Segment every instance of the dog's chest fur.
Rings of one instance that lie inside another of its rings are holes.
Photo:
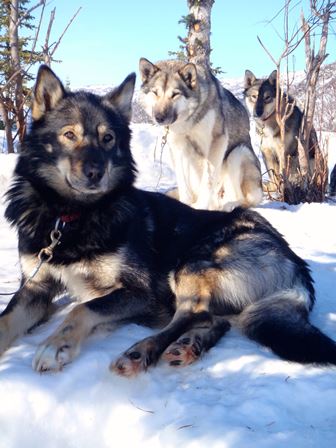
[[[204,160],[214,157],[213,152],[220,149],[213,145],[216,123],[216,114],[214,109],[207,112],[201,120],[196,123],[189,121],[178,122],[172,126],[168,134],[168,141],[175,169],[180,171],[188,178],[188,182],[191,186],[194,192],[198,192],[201,179],[203,174],[204,164]],[[222,136],[221,141],[221,145],[227,145],[227,139]]]
[[[34,282],[39,282],[50,276],[56,281],[60,282],[69,293],[75,298],[80,301],[85,301],[95,297],[103,296],[122,286],[121,277],[125,259],[122,249],[116,253],[98,256],[91,260],[83,260],[67,265],[58,265],[51,262],[47,264],[42,265],[38,273],[34,278]],[[27,279],[29,277],[38,264],[38,260],[36,256],[32,255],[22,255],[20,259],[22,270]]]

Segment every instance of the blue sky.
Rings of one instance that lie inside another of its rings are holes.
[[[55,55],[62,63],[51,66],[63,80],[69,79],[72,87],[78,87],[90,84],[109,84],[114,85],[121,82],[128,73],[138,70],[138,59],[143,56],[153,61],[168,58],[168,50],[177,50],[179,45],[178,35],[185,36],[186,32],[183,25],[178,24],[180,17],[188,13],[187,0],[51,0],[48,4],[48,12],[56,5],[56,18],[54,24],[52,37],[56,40],[75,11],[82,5],[82,10],[65,35],[60,46]],[[276,57],[280,54],[283,44],[276,32],[282,32],[281,14],[271,25],[267,22],[283,7],[283,0],[255,0],[254,4],[248,0],[233,1],[223,0],[216,0],[212,12],[211,60],[215,66],[220,66],[225,72],[224,77],[235,77],[242,76],[247,68],[255,72],[257,76],[266,75],[274,69],[274,65],[257,40],[257,34]],[[334,33],[329,39],[329,62],[336,60],[336,38]],[[304,52],[302,47],[296,54],[295,69],[303,69]],[[300,6],[296,6],[293,15],[299,17]],[[310,1],[304,0],[300,3],[306,7]]]

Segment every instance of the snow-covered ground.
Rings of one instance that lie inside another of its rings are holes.
[[[133,447],[159,448],[164,447],[207,448],[281,448],[335,448],[336,441],[336,367],[320,368],[284,362],[264,348],[245,338],[236,331],[231,331],[197,363],[184,369],[175,369],[162,364],[133,379],[121,378],[107,371],[109,363],[134,342],[150,334],[151,330],[135,325],[128,325],[105,338],[97,337],[88,341],[79,357],[61,373],[39,375],[32,370],[31,363],[36,346],[53,331],[71,305],[63,300],[59,311],[50,321],[16,342],[0,359],[0,448],[90,448]],[[310,264],[316,285],[317,301],[311,317],[312,322],[336,340],[336,203],[331,203],[294,206],[265,202],[257,210],[284,234],[294,250]],[[135,125],[133,133],[133,151],[139,167],[139,183],[143,188],[166,190],[174,185],[174,176],[168,166],[167,147],[161,152],[161,142],[157,128],[147,125]],[[0,204],[0,292],[13,291],[18,286],[19,272],[16,247],[17,243],[15,232],[9,228],[3,217],[4,205]],[[16,156],[0,155],[0,193],[7,187]],[[10,298],[0,295],[0,311],[4,308]]]

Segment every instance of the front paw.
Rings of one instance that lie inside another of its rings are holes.
[[[61,371],[66,364],[70,363],[75,356],[79,353],[79,345],[62,337],[55,336],[48,339],[42,344],[38,348],[33,361],[33,369],[38,372],[43,373],[41,372],[52,371],[57,372]]]
[[[135,376],[141,372],[146,371],[149,366],[157,362],[160,355],[156,349],[156,345],[153,338],[149,337],[138,343],[134,345],[120,356],[117,360],[110,365],[110,370],[122,376],[129,377]]]

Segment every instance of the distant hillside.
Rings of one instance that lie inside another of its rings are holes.
[[[336,62],[322,66],[318,85],[316,98],[317,98],[315,114],[315,125],[317,129],[336,132]],[[298,101],[298,107],[302,106],[304,102],[305,88],[304,80],[299,81],[301,82],[294,83],[291,89],[291,93]]]
[[[321,71],[320,80],[317,89],[317,101],[315,117],[315,125],[317,129],[336,132],[336,62],[322,66]],[[294,80],[290,87],[290,94],[296,98],[298,106],[302,108],[304,102],[305,86],[305,76],[304,72],[296,72],[294,75]],[[222,85],[233,93],[239,100],[243,102],[244,79],[243,76],[238,78],[220,78]],[[139,100],[139,92],[135,91],[133,106],[133,116],[132,121],[136,123],[150,123],[151,119],[144,110]],[[89,85],[82,89],[90,91],[100,94],[104,94],[111,90],[114,86]],[[264,75],[256,72],[256,76],[261,77],[267,77],[268,74]]]

